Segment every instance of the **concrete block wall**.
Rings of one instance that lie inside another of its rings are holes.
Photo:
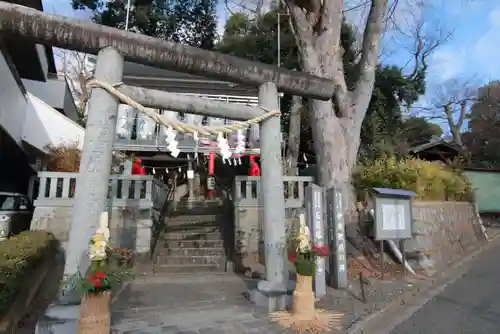
[[[430,273],[443,268],[462,257],[472,248],[480,242],[486,241],[486,236],[483,231],[484,228],[475,210],[474,204],[463,202],[424,202],[414,201],[413,206],[414,232],[414,238],[405,242],[405,251],[413,260],[413,264],[421,267]],[[262,226],[260,226],[262,210],[257,207],[236,208],[235,207],[235,255],[242,264],[246,267],[256,263],[264,264],[261,234]],[[297,215],[291,211],[287,213],[286,224],[288,228]],[[351,220],[349,225],[357,225]]]
[[[123,208],[119,207],[113,207],[109,209],[110,221],[110,237],[112,247],[118,247],[134,249],[136,253],[142,254],[150,252],[151,234],[151,230],[153,222],[151,214],[151,209],[145,209],[130,207]],[[73,206],[36,206],[31,224],[31,230],[43,230],[52,232],[59,240],[65,249],[68,239],[72,216]]]
[[[264,252],[262,234],[262,216],[263,212],[261,208],[257,207],[244,207],[235,209],[235,226],[234,230],[235,236],[235,255],[236,259],[232,259],[246,267],[251,267],[255,264],[264,264]],[[297,210],[295,209],[287,209],[285,225],[287,232],[295,219],[298,219]]]
[[[410,258],[426,271],[431,274],[448,266],[452,263],[460,259],[479,243],[487,240],[483,225],[476,211],[474,204],[466,202],[420,202],[416,201],[413,205],[414,233],[414,238],[405,242],[405,249]]]

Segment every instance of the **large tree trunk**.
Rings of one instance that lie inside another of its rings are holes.
[[[384,14],[387,8],[387,0],[372,0],[364,31],[361,57],[358,65],[359,71],[355,89],[349,92],[344,75],[342,57],[343,51],[340,45],[340,37],[343,18],[343,1],[332,0],[299,2],[289,0],[287,4],[290,10],[291,22],[299,51],[302,70],[311,74],[329,79],[334,83],[334,93],[330,101],[311,100],[309,104],[310,120],[317,159],[319,183],[326,188],[335,187],[342,190],[346,210],[353,208],[355,203],[350,183],[351,172],[355,165],[360,139],[361,126],[367,110],[373,89],[375,78],[375,72],[378,61]],[[302,4],[316,5],[307,7]]]
[[[296,176],[298,172],[297,164],[299,156],[300,142],[301,130],[302,104],[302,98],[298,96],[293,96],[289,114],[289,126],[286,153],[287,151],[285,171],[286,175],[292,176]]]
[[[331,101],[322,101],[314,100],[309,102],[309,109],[311,117],[310,121],[317,161],[319,184],[327,188],[335,187],[341,189],[344,199],[344,204],[346,209],[354,206],[354,200],[350,183],[350,178],[353,162],[349,161],[352,150],[357,150],[357,147],[352,147],[346,140],[345,132],[341,124],[341,120],[335,116]]]
[[[343,200],[345,223],[357,222],[357,215],[355,209],[355,197],[350,181],[351,174],[355,166],[359,147],[361,126],[372,94],[375,78],[375,72],[378,61],[384,14],[387,8],[387,0],[372,0],[369,14],[367,18],[360,61],[358,65],[359,71],[355,87],[352,91],[348,90],[343,70],[342,55],[343,51],[340,45],[340,37],[343,18],[343,0],[308,1],[302,2],[314,6],[307,8],[295,1],[289,0],[287,4],[290,10],[292,26],[299,51],[302,70],[311,74],[333,80],[334,86],[334,93],[330,101],[309,100],[310,121],[317,160],[317,171],[320,185],[326,188],[335,187],[341,191]],[[346,233],[349,253],[357,257],[365,251],[366,240],[358,224],[346,224]]]

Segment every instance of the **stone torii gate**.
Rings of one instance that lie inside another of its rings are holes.
[[[329,100],[333,94],[334,85],[330,80],[196,48],[181,45],[117,29],[45,13],[26,7],[5,2],[0,2],[0,32],[4,35],[11,35],[37,43],[88,53],[98,54],[94,80],[114,85],[122,81],[124,60],[156,67],[250,85],[259,86],[259,107],[243,106],[129,86],[116,86],[119,91],[146,107],[171,110],[237,120],[246,120],[278,111],[278,91],[316,99]],[[87,242],[98,227],[100,214],[105,208],[113,145],[116,128],[118,104],[117,97],[101,87],[94,87],[89,101],[88,116],[79,176],[76,189],[74,210],[66,256],[65,275],[71,275],[88,267]],[[260,125],[261,140],[262,192],[264,206],[263,227],[265,250],[265,281],[260,282],[258,289],[269,306],[269,311],[284,308],[284,295],[288,278],[283,251],[285,235],[285,213],[281,159],[280,134],[280,117],[276,114],[263,120]]]

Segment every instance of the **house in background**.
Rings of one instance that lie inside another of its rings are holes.
[[[473,189],[475,200],[479,213],[483,216],[491,216],[500,217],[500,202],[498,199],[500,196],[500,169],[470,168],[465,168],[464,173],[471,183]]]
[[[56,70],[52,48],[37,44],[21,43],[15,38],[11,38],[4,36],[0,45],[0,127],[0,191],[13,191],[27,194],[31,177],[36,175],[40,160],[44,155],[44,146],[49,145],[56,145],[66,142],[83,142],[84,130],[75,122],[77,118],[76,109],[66,81],[57,79],[54,74]],[[41,0],[24,0],[13,2],[43,11]]]
[[[461,150],[458,146],[447,140],[443,138],[437,137],[439,138],[433,138],[427,142],[421,144],[413,147],[409,149],[409,154],[414,157],[424,160],[432,162],[439,161],[444,163],[448,163],[453,160],[460,155]]]
[[[477,209],[486,224],[490,221],[499,221],[500,213],[500,201],[497,200],[500,198],[500,169],[482,168],[463,167],[464,174],[470,182],[472,188]],[[443,139],[439,138],[414,147],[410,149],[410,153],[417,158],[433,162],[438,161],[444,163],[448,163],[452,161],[460,155],[461,151],[457,146]]]

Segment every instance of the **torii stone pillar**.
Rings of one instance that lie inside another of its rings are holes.
[[[90,263],[88,256],[88,243],[92,235],[98,229],[100,214],[107,208],[107,198],[112,158],[113,143],[115,139],[118,107],[119,103],[116,98],[101,88],[94,88],[90,96],[84,142],[80,165],[80,172],[76,181],[76,187],[71,228],[66,252],[65,275],[73,275],[79,270],[84,273]],[[116,83],[121,82],[123,73],[123,57],[115,47],[106,47],[98,53],[95,75],[95,79],[110,83]]]
[[[88,244],[92,234],[98,229],[100,214],[106,209],[106,205],[112,161],[112,152],[116,129],[118,106],[117,99],[101,88],[94,88],[91,94],[88,111],[84,142],[80,165],[80,172],[76,181],[76,188],[71,226],[67,246],[64,273],[66,277],[73,275],[79,271],[84,275],[90,263],[88,255]],[[34,334],[56,333],[57,334],[76,333],[80,309],[78,304],[81,298],[71,287],[63,284],[61,288],[58,301],[47,309],[44,315],[38,322]],[[111,83],[117,83],[121,81],[123,72],[123,58],[118,50],[112,47],[106,47],[99,52],[96,66],[95,79]]]
[[[268,307],[269,312],[285,309],[288,278],[288,272],[285,266],[285,246],[286,242],[285,217],[285,205],[281,153],[281,130],[280,117],[272,117],[262,122],[260,128],[260,144],[261,170],[260,191],[258,195],[261,199],[260,203],[263,203],[263,220],[262,229],[265,251],[265,281],[260,281],[256,289],[251,291],[251,300],[258,305]],[[273,83],[267,83],[260,86],[259,91],[259,102],[261,106],[271,111],[279,110],[277,86]]]

